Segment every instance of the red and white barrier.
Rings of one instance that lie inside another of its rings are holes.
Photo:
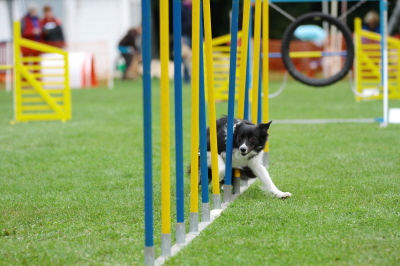
[[[77,52],[73,52],[68,55],[69,63],[69,75],[70,87],[75,89],[80,88],[91,88],[96,87],[98,83],[94,66],[94,56],[89,53]],[[44,67],[61,67],[59,68],[45,68],[41,70],[44,75],[49,74],[63,74],[64,72],[62,68],[63,66],[63,61],[57,59],[61,56],[56,54],[44,54],[40,55],[45,59],[40,63]],[[43,81],[48,82],[59,82],[63,81],[63,77],[48,77],[44,76]],[[51,85],[52,88],[58,85]]]

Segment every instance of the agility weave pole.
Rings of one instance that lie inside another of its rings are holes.
[[[230,56],[230,64],[229,87],[228,110],[227,128],[226,151],[226,165],[225,176],[224,193],[224,197],[225,201],[231,201],[232,193],[232,171],[229,169],[232,169],[232,160],[233,138],[234,112],[236,81],[236,67],[237,45],[238,22],[239,12],[239,0],[233,0],[232,5],[231,41]],[[239,171],[235,171],[235,178],[241,178],[237,173]]]
[[[162,206],[161,211],[162,229],[161,250],[161,254],[166,257],[170,256],[171,252],[170,248],[171,244],[171,229],[170,224],[171,218],[170,211],[171,207],[170,186],[170,156],[169,152],[170,148],[170,121],[169,80],[168,72],[169,74],[169,46],[165,45],[160,45],[161,77],[160,95],[161,101],[161,130],[163,133],[161,135],[161,198]],[[160,43],[169,43],[169,23],[160,23]],[[160,21],[169,21],[169,3],[166,1],[160,1]]]
[[[185,242],[184,204],[184,178],[183,155],[183,146],[182,99],[182,71],[174,71],[174,89],[175,111],[175,147],[176,157],[175,161],[176,169],[176,210],[177,214],[176,225],[176,243],[181,244]],[[174,52],[174,69],[181,69],[182,63],[181,49],[182,45],[181,22],[181,1],[173,1],[173,24],[174,32],[173,30]]]
[[[210,0],[203,0],[203,6],[200,0],[193,0],[192,25],[192,81],[191,112],[191,155],[189,233],[185,234],[183,155],[182,90],[182,75],[180,71],[175,71],[174,78],[175,125],[176,175],[176,244],[172,246],[171,233],[171,221],[170,134],[170,107],[168,70],[169,50],[168,45],[161,45],[169,42],[169,16],[169,1],[160,0],[160,31],[161,85],[160,89],[161,111],[161,249],[161,256],[155,261],[154,242],[152,149],[152,101],[151,97],[152,89],[150,72],[151,50],[151,10],[150,2],[144,2],[142,6],[143,24],[143,91],[144,151],[145,169],[144,173],[145,242],[144,259],[146,265],[160,265],[169,257],[175,254],[186,245],[215,219],[228,205],[233,200],[251,184],[255,179],[240,186],[240,172],[236,170],[232,183],[232,155],[233,127],[235,96],[236,69],[238,38],[239,0],[232,0],[233,12],[230,57],[230,85],[228,115],[229,119],[227,147],[227,162],[225,172],[224,203],[222,203],[220,192],[218,158],[216,131],[216,113],[214,89],[213,53],[212,44]],[[174,63],[176,69],[180,69],[181,63],[181,1],[173,1]],[[207,106],[210,130],[213,210],[211,211],[209,199],[208,182],[207,122],[206,117]],[[249,61],[247,47],[241,59],[247,63],[243,69],[245,75],[239,80],[247,94],[248,87]],[[199,224],[199,197],[198,193],[199,171],[200,169],[202,186],[201,190],[202,218]],[[261,22],[261,1],[258,0],[258,22]],[[245,113],[244,107],[250,105],[243,100],[241,106],[242,117]],[[250,0],[245,0],[246,10],[250,13]],[[259,80],[261,71],[257,71],[253,78]],[[203,54],[203,27],[201,22],[204,18],[204,48]],[[241,39],[249,40],[249,36],[245,36]],[[205,87],[207,87],[207,105],[206,98]],[[258,46],[262,43],[258,37]],[[261,106],[256,103],[254,108]],[[247,21],[247,28],[251,27]],[[207,71],[206,80],[204,70]],[[255,109],[258,114],[260,110]],[[261,92],[256,93],[261,96]]]
[[[154,232],[153,219],[153,189],[152,156],[152,99],[151,95],[152,91],[151,78],[151,49],[143,49],[142,53],[143,69],[143,113],[144,153],[144,209],[145,231],[144,261],[146,265],[154,265],[154,241],[153,236]],[[151,8],[150,1],[143,1],[142,4],[142,48],[151,47]]]
[[[207,74],[207,78],[206,83],[207,83],[208,101],[209,122],[210,132],[211,159],[212,171],[212,186],[213,194],[212,196],[215,209],[220,209],[221,199],[220,193],[219,178],[218,160],[217,147],[217,140],[216,119],[215,100],[213,88],[214,88],[214,78],[212,50],[212,42],[211,21],[210,0],[203,0],[204,27],[205,45],[205,58]]]

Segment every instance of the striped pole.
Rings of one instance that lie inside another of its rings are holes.
[[[142,45],[143,49],[142,53],[143,67],[143,114],[144,132],[143,130],[144,138],[144,203],[145,225],[145,240],[144,259],[146,265],[154,265],[154,242],[153,235],[154,231],[153,224],[153,201],[152,178],[152,119],[151,82],[150,68],[151,58],[151,8],[150,1],[143,1],[142,6],[142,30],[143,34],[142,39]]]
[[[263,43],[262,41],[263,49],[263,55],[264,53],[262,70],[263,76],[263,101],[262,105],[263,115],[263,122],[265,123],[269,122],[269,64],[269,56],[265,56],[269,54],[269,6],[267,1],[264,1],[263,6]],[[269,142],[267,142],[264,150],[263,159],[263,165],[268,168],[269,162]]]
[[[200,126],[200,164],[201,178],[202,206],[202,222],[210,222],[210,207],[208,189],[208,176],[207,153],[207,136],[206,113],[206,106],[204,80],[204,66],[203,39],[202,14],[202,9],[200,5],[200,39],[199,43],[200,45],[199,49],[200,53],[200,60],[199,64],[200,68],[200,81],[199,79],[200,91],[199,101],[200,107],[200,114],[199,118]]]
[[[190,203],[190,232],[198,232],[198,191],[199,169],[199,164],[198,166],[199,158],[198,152],[199,142],[199,77],[200,33],[200,0],[193,0],[192,5],[192,94],[191,99],[192,103],[191,134],[191,160]]]
[[[162,233],[161,240],[161,252],[162,256],[167,257],[171,255],[171,230],[170,225],[171,217],[170,180],[170,117],[169,84],[168,65],[169,67],[169,45],[162,45],[165,44],[169,44],[169,0],[160,0],[160,50],[161,72],[161,84],[160,88],[161,108],[161,189],[161,229]]]
[[[258,119],[257,118],[258,113],[257,109],[258,105],[258,85],[259,61],[260,47],[261,25],[261,0],[256,0],[255,9],[255,14],[254,37],[254,43],[253,64],[252,97],[252,108],[251,119],[253,123],[257,123]]]
[[[233,136],[234,114],[235,95],[236,83],[237,40],[238,30],[239,4],[239,0],[232,0],[232,10],[231,31],[230,54],[230,63],[229,86],[228,111],[227,131],[226,150],[226,160],[224,194],[224,202],[231,202],[232,190],[232,156]]]
[[[176,230],[176,244],[182,244],[185,242],[185,234],[184,211],[184,178],[183,155],[183,131],[182,98],[182,75],[181,71],[174,71],[174,89],[175,111],[175,138],[176,160],[176,209],[177,213]],[[173,0],[173,22],[174,62],[174,69],[178,70],[181,69],[182,62],[181,53],[181,0]]]
[[[221,201],[219,183],[218,153],[217,148],[217,142],[216,119],[215,101],[214,92],[214,80],[212,46],[211,18],[210,5],[210,0],[203,0],[204,24],[205,40],[205,44],[207,79],[208,101],[208,106],[210,126],[211,159],[212,169],[212,176],[213,198],[214,209],[221,209]]]

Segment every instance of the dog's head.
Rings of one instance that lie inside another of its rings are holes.
[[[255,125],[247,121],[243,121],[235,127],[235,137],[234,141],[240,152],[242,156],[246,156],[248,154],[253,151],[258,152],[264,149],[265,146],[268,139],[268,130],[272,121],[268,123],[260,123],[259,125]]]

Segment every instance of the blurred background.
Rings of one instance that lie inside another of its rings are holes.
[[[60,21],[65,39],[63,47],[69,52],[76,53],[90,53],[94,70],[99,84],[105,83],[112,87],[113,78],[121,76],[121,71],[118,71],[118,66],[125,63],[118,48],[120,40],[127,34],[129,29],[141,27],[141,0],[41,0],[30,1],[22,0],[0,0],[0,64],[5,64],[8,51],[5,47],[12,39],[12,21],[21,20],[28,12],[30,8],[36,8],[40,19],[45,15],[43,9],[46,5],[51,7],[54,16]],[[213,37],[217,37],[229,33],[230,28],[229,21],[230,17],[231,1],[221,0],[212,0],[211,4]],[[274,24],[270,28],[270,35],[272,50],[280,50],[280,40],[284,31],[291,22],[274,8],[270,8],[270,22]],[[276,5],[293,17],[312,11],[323,11],[322,2],[305,2],[303,3],[282,3]],[[363,18],[369,11],[374,10],[379,12],[379,1],[367,1],[348,15],[343,21],[353,31],[354,18],[359,17]],[[153,24],[153,58],[159,58],[159,0],[152,0]],[[360,1],[338,2],[339,15],[349,10]],[[278,71],[283,67],[280,59],[272,60],[272,71],[275,65]],[[389,19],[396,4],[396,0],[389,0]],[[399,32],[398,26],[392,34],[396,36]],[[140,46],[140,35],[136,41]],[[172,6],[170,12],[172,17]]]

